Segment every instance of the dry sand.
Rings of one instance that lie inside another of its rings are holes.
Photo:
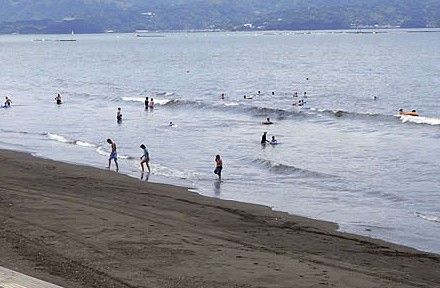
[[[313,220],[272,211],[266,207],[203,197],[179,187],[147,183],[108,171],[35,158],[25,154],[0,150],[0,265],[67,288],[82,287],[440,287],[440,256],[426,253],[380,241],[358,236],[336,232],[334,224]]]

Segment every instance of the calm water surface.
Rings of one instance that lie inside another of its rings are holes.
[[[78,35],[75,42],[52,41],[71,36],[0,36],[0,97],[11,96],[14,102],[12,109],[0,109],[0,147],[29,152],[42,157],[105,168],[109,150],[104,140],[111,137],[118,144],[121,172],[141,178],[138,160],[142,153],[138,146],[145,142],[151,154],[153,171],[148,181],[187,185],[204,195],[268,205],[278,210],[339,223],[342,230],[357,233],[440,253],[440,61],[440,33],[407,33],[403,31],[391,31],[385,34],[314,33],[245,33],[165,34],[159,38],[137,38],[132,35]],[[224,181],[219,183],[212,172],[215,154],[221,154],[224,162]],[[263,131],[278,138],[280,145],[263,147],[259,143]],[[306,105],[302,109],[292,106],[294,91],[307,93]],[[396,117],[398,108],[418,111],[422,117]],[[145,96],[156,98],[156,109],[145,111],[142,102]],[[122,108],[124,122],[118,125],[115,118],[117,106]],[[64,105],[56,106],[53,99],[58,91],[63,95]],[[276,123],[268,127],[260,124],[268,116]],[[242,95],[254,95],[252,100],[244,100]],[[220,100],[220,92],[226,92],[226,99]],[[176,127],[167,126],[172,120]]]

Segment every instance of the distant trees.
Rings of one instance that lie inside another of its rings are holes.
[[[111,30],[118,32],[129,32],[137,29],[156,30],[198,30],[207,29],[240,30],[258,29],[262,30],[333,29],[372,26],[427,27],[440,27],[440,1],[435,0],[277,0],[115,0],[0,0],[0,33],[68,33],[73,29],[78,33],[93,33]]]

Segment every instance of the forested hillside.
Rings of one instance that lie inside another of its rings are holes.
[[[343,29],[361,27],[440,27],[440,0],[286,0],[121,0],[0,0],[0,33],[69,33],[72,29],[79,33],[96,33],[111,30],[118,32],[129,32],[139,29],[156,31],[171,30],[285,30],[308,29]]]

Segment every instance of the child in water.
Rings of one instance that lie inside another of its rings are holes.
[[[143,144],[139,147],[143,150],[143,154],[140,158],[141,160],[140,165],[141,163],[142,172],[144,172],[144,165],[145,163],[148,169],[148,173],[150,173],[150,169],[149,162],[150,158],[149,157],[149,153],[145,145]]]
[[[216,167],[214,171],[214,174],[218,175],[219,179],[220,180],[221,180],[222,166],[222,158],[221,160],[220,155],[216,155],[215,159],[216,165]]]
[[[275,145],[278,144],[277,139],[276,141],[275,136],[272,136],[272,138],[270,142],[271,145]]]
[[[151,100],[149,104],[149,108],[152,109],[154,108],[154,100],[152,97]]]
[[[270,125],[274,123],[269,119],[271,118],[266,118],[266,121],[262,122],[263,125]]]

